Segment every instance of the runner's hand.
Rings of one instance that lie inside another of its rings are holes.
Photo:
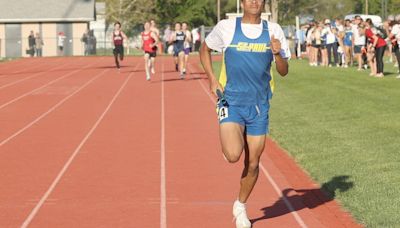
[[[218,81],[214,79],[215,80],[210,80],[210,89],[212,93],[215,97],[218,97],[216,92],[218,88],[222,93],[224,90],[222,86]]]
[[[273,34],[271,37],[271,48],[272,52],[274,55],[278,55],[280,52],[281,48],[281,44],[279,40],[277,38],[276,40]]]

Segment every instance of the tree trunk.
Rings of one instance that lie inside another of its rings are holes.
[[[277,24],[278,20],[278,0],[271,0],[271,20],[272,22],[276,22]]]
[[[270,0],[266,2],[265,7],[265,11],[271,13],[270,21],[274,22],[278,22],[278,0]]]

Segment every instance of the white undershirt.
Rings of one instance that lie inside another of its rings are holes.
[[[208,47],[212,49],[217,51],[222,52],[230,45],[233,39],[235,31],[236,25],[236,18],[232,19],[228,19],[222,20],[215,26],[210,34],[206,37],[205,41]],[[268,29],[271,37],[273,36],[281,42],[281,49],[280,53],[283,58],[290,58],[291,53],[290,52],[289,47],[282,29],[277,23],[268,22]],[[241,26],[243,32],[246,37],[251,39],[255,39],[261,36],[263,26],[262,22],[259,24],[248,24],[242,23]]]

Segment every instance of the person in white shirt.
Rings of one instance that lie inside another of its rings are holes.
[[[397,61],[399,69],[399,74],[396,78],[400,79],[400,39],[400,14],[395,17],[395,22],[392,26],[391,33],[390,31],[389,38],[392,42],[393,47],[393,51],[395,54]]]
[[[307,49],[306,49],[309,60],[309,65],[312,66],[317,66],[317,62],[314,57],[315,55],[314,53],[316,52],[314,46],[313,48],[314,31],[316,28],[316,26],[314,22],[310,22],[309,27],[306,32],[306,41]]]
[[[246,214],[246,203],[257,181],[260,158],[264,150],[268,126],[269,100],[272,96],[272,86],[271,65],[274,60],[277,72],[282,76],[288,75],[288,64],[287,60],[290,56],[288,45],[282,29],[278,24],[261,20],[261,13],[264,9],[265,0],[241,0],[241,5],[244,12],[243,17],[233,19],[223,20],[218,23],[207,37],[200,50],[200,58],[210,83],[210,90],[214,95],[219,97],[218,108],[218,115],[220,126],[220,137],[223,153],[227,161],[234,163],[238,161],[245,150],[245,161],[238,198],[234,203],[233,210],[237,228],[250,228],[251,224]],[[221,75],[218,81],[213,71],[211,55],[212,50],[224,52]]]
[[[366,52],[366,47],[365,49],[366,43],[366,38],[364,34],[361,34],[360,29],[361,24],[363,21],[361,17],[357,15],[355,18],[355,24],[353,24],[352,28],[353,36],[353,40],[354,48],[353,48],[355,56],[354,55],[355,58],[358,62],[358,70],[362,70],[363,64],[363,56]]]
[[[334,66],[338,66],[338,45],[335,34],[334,33],[331,26],[331,21],[328,19],[326,19],[324,25],[325,23],[325,26],[322,32],[322,36],[326,36],[326,45],[328,57],[328,63],[329,67]],[[335,63],[332,63],[332,56],[333,54],[334,62]]]

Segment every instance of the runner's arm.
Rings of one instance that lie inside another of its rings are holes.
[[[174,31],[170,36],[169,43],[172,44],[175,40],[176,39],[175,36],[176,33]]]
[[[129,46],[129,39],[124,32],[121,31],[121,34],[123,38],[126,42],[126,45]]]
[[[151,36],[155,41],[155,43],[153,43],[153,47],[156,47],[158,45],[159,41],[159,39],[157,35],[155,35],[157,34],[153,32],[152,31]]]
[[[212,64],[211,54],[212,50],[207,46],[206,42],[203,42],[200,49],[200,58],[202,65],[209,80],[210,85],[210,89],[213,94],[217,97],[217,92],[216,94],[217,89],[223,91],[223,89],[221,85],[217,80],[215,75],[213,71]]]
[[[287,75],[289,71],[288,58],[290,58],[290,52],[286,38],[281,27],[280,26],[276,26],[271,37],[271,49],[274,56],[276,67],[276,69],[281,76],[285,76]]]
[[[190,31],[187,31],[186,34],[187,42],[190,43],[192,42],[192,35]]]

